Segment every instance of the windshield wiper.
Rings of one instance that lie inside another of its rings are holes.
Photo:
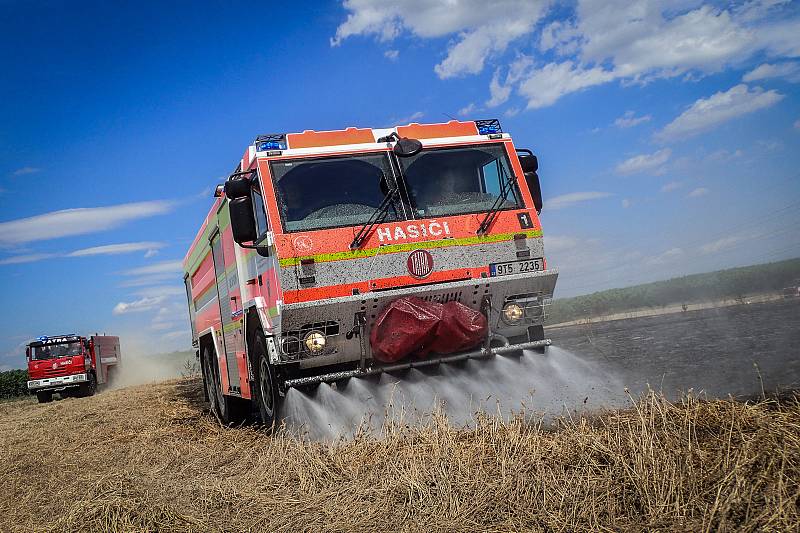
[[[506,201],[509,193],[516,184],[517,180],[516,176],[509,177],[505,167],[497,159],[498,165],[503,179],[500,184],[500,193],[494,203],[485,216],[475,234],[481,235],[487,232],[497,215],[499,210]]]
[[[398,192],[398,188],[395,187],[388,190],[381,203],[371,215],[367,222],[363,224],[351,243],[350,244],[350,249],[353,250],[360,248],[373,228],[384,221],[388,214],[394,198]]]

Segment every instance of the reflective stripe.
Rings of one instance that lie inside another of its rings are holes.
[[[487,243],[493,243],[513,240],[514,235],[525,234],[527,238],[541,238],[543,233],[539,230],[528,230],[523,232],[508,233],[461,238],[445,239],[435,241],[417,242],[389,245],[363,250],[353,250],[306,256],[292,257],[278,260],[282,267],[298,265],[303,259],[313,259],[315,263],[372,257],[378,254],[392,253],[410,251],[423,247],[427,249],[475,245]]]

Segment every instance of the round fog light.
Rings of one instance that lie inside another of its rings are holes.
[[[320,332],[316,331],[312,331],[306,335],[304,339],[304,343],[308,351],[313,354],[317,354],[323,351],[325,347],[326,343],[326,338],[324,334]]]
[[[521,322],[524,316],[524,312],[522,308],[517,304],[513,302],[508,302],[503,308],[502,313],[502,317],[505,322],[510,325],[515,325]]]

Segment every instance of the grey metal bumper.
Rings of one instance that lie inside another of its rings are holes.
[[[401,296],[414,295],[426,300],[442,302],[459,301],[474,309],[479,310],[484,299],[490,299],[491,311],[488,317],[490,331],[508,337],[524,334],[529,323],[511,327],[501,322],[499,314],[507,298],[522,294],[534,294],[542,298],[551,298],[558,273],[554,268],[540,272],[446,282],[421,286],[411,286],[315,301],[287,304],[283,306],[281,327],[283,334],[304,324],[334,321],[339,323],[343,334],[354,325],[354,316],[358,313],[363,314],[366,321],[364,334],[367,339],[376,317],[387,304]],[[299,359],[301,368],[321,367],[360,360],[361,350],[358,338],[349,338],[341,334],[328,339],[330,348],[325,354]],[[290,361],[276,357],[271,363],[280,364]],[[371,352],[366,357],[371,360]]]
[[[61,376],[36,380],[30,380],[26,383],[29,390],[33,390],[52,389],[56,390],[63,389],[73,386],[77,386],[88,381],[87,374],[77,374],[66,376]]]

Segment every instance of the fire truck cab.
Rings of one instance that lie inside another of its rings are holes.
[[[261,135],[249,146],[228,180],[215,191],[215,200],[184,260],[185,282],[194,340],[212,410],[226,424],[256,413],[267,426],[275,419],[280,398],[288,389],[419,366],[538,349],[550,345],[543,332],[544,312],[554,290],[558,272],[546,263],[538,214],[542,207],[537,158],[528,150],[518,149],[496,119],[428,124],[413,124],[383,129],[358,128]],[[401,353],[408,356],[389,361],[381,355],[430,322],[426,335],[440,334],[432,354],[430,336]],[[436,323],[457,316],[470,316],[442,334]],[[397,309],[389,330],[375,329],[393,305]],[[468,331],[480,333],[448,345],[449,339]],[[437,317],[425,322],[431,308]]]

